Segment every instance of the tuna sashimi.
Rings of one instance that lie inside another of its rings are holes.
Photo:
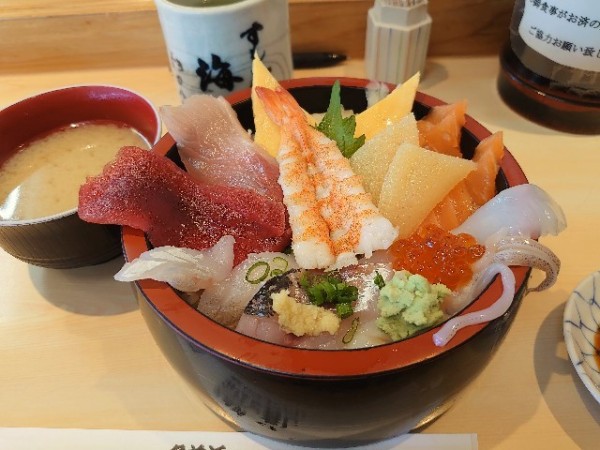
[[[217,98],[207,95],[197,95],[189,98],[180,106],[164,106],[160,108],[161,116],[169,132],[176,142],[182,160],[188,172],[194,177],[207,184],[220,184],[251,189],[276,201],[281,201],[282,193],[277,181],[279,173],[275,159],[254,142],[247,131],[243,129],[231,105],[222,97]]]
[[[418,121],[417,124],[419,130],[420,146],[428,149],[453,156],[462,157],[460,149],[461,130],[465,123],[465,115],[467,106],[467,102],[464,100],[453,104],[433,107],[426,116]]]
[[[136,147],[124,147],[119,152],[115,161],[106,166],[102,174],[88,179],[80,189],[78,214],[84,220],[96,223],[127,225],[146,232],[149,240],[155,247],[167,245],[201,250],[211,247],[225,234],[235,237],[234,265],[243,260],[249,252],[280,251],[289,244],[290,234],[286,227],[285,207],[282,202],[276,202],[249,189],[205,184],[197,181],[167,158]]]
[[[473,159],[477,166],[466,178],[455,186],[448,194],[431,212],[422,223],[420,227],[430,224],[434,224],[448,231],[453,230],[464,221],[477,209],[496,195],[496,188],[495,181],[504,152],[502,132],[498,132],[481,141],[475,151]]]

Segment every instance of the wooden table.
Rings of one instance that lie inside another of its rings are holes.
[[[600,437],[600,409],[578,378],[570,363],[562,337],[562,314],[566,298],[582,278],[600,267],[596,251],[600,246],[600,209],[598,179],[600,164],[600,137],[584,137],[555,132],[525,121],[503,105],[494,86],[499,64],[494,57],[429,59],[420,90],[450,102],[465,98],[469,100],[468,112],[493,131],[503,130],[506,144],[520,163],[531,181],[543,187],[563,206],[570,225],[560,236],[542,239],[562,259],[562,270],[556,285],[546,292],[530,294],[524,301],[512,328],[488,367],[460,397],[453,408],[421,432],[428,433],[477,433],[481,449],[541,449],[598,448]],[[159,351],[140,316],[130,286],[111,279],[122,263],[121,258],[96,267],[68,270],[49,270],[25,264],[0,251],[0,271],[3,280],[0,295],[0,427],[70,427],[93,428],[226,431],[231,429],[193,397]],[[71,84],[98,83],[114,84],[140,91],[157,105],[178,103],[174,83],[166,66],[138,68],[0,75],[0,108],[36,92]],[[364,76],[363,61],[355,60],[328,70],[298,71],[295,76],[323,75],[334,76]]]

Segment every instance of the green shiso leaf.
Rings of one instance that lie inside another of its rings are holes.
[[[332,87],[329,106],[326,113],[321,121],[315,128],[320,131],[335,142],[343,155],[348,159],[365,143],[365,134],[355,138],[354,134],[356,127],[356,119],[354,115],[344,118],[342,114],[342,109],[340,91],[340,84],[337,80]]]

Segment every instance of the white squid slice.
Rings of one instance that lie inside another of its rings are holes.
[[[485,270],[485,274],[481,277],[478,285],[487,285],[498,273],[501,277],[503,287],[503,291],[500,297],[489,307],[483,310],[469,313],[461,316],[454,317],[446,322],[433,336],[434,343],[438,346],[445,346],[454,336],[459,330],[465,327],[490,321],[503,315],[509,308],[513,300],[515,292],[515,278],[511,269],[505,265],[500,263],[493,263]]]
[[[478,242],[483,243],[490,237],[500,230],[505,229],[512,235],[520,234],[534,239],[547,234],[558,235],[566,226],[566,220],[563,210],[547,193],[536,185],[528,184],[523,184],[506,189],[500,192],[496,196],[473,213],[469,218],[452,232],[456,234],[467,233],[475,237]]]
[[[196,292],[226,278],[232,272],[234,256],[233,249],[235,237],[225,235],[211,248],[201,251],[191,249],[168,246],[157,247],[143,253],[137,258],[130,262],[126,263],[114,277],[118,281],[130,282],[143,279],[151,279],[166,282],[174,288],[184,292]]]
[[[550,288],[556,281],[561,265],[559,258],[549,249],[535,240],[520,236],[509,236],[500,240],[496,245],[496,253],[494,256],[494,261],[510,266],[525,266],[534,268],[545,272],[545,278],[535,288],[528,288],[528,292],[533,291],[537,292]]]
[[[501,275],[503,292],[492,306],[483,310],[455,317],[446,322],[433,338],[436,345],[443,346],[462,328],[480,323],[488,322],[502,316],[509,308],[515,294],[515,277],[509,266],[524,266],[542,270],[545,274],[544,280],[537,286],[527,291],[541,291],[549,288],[555,283],[560,269],[560,260],[551,250],[534,239],[545,234],[557,234],[565,228],[566,222],[562,209],[539,187],[532,185],[521,185],[503,191],[479,209],[453,233],[469,233],[486,246],[486,255],[474,265],[475,273],[473,279],[468,285],[444,301],[444,307],[447,314],[455,314],[483,291],[496,275]]]

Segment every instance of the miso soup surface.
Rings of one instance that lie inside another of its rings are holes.
[[[79,188],[85,181],[87,176],[99,174],[107,163],[112,160],[121,147],[134,145],[148,150],[149,144],[136,130],[119,124],[101,121],[74,124],[66,128],[58,130],[46,136],[26,144],[0,167],[0,220],[20,220],[41,218],[77,208]]]

